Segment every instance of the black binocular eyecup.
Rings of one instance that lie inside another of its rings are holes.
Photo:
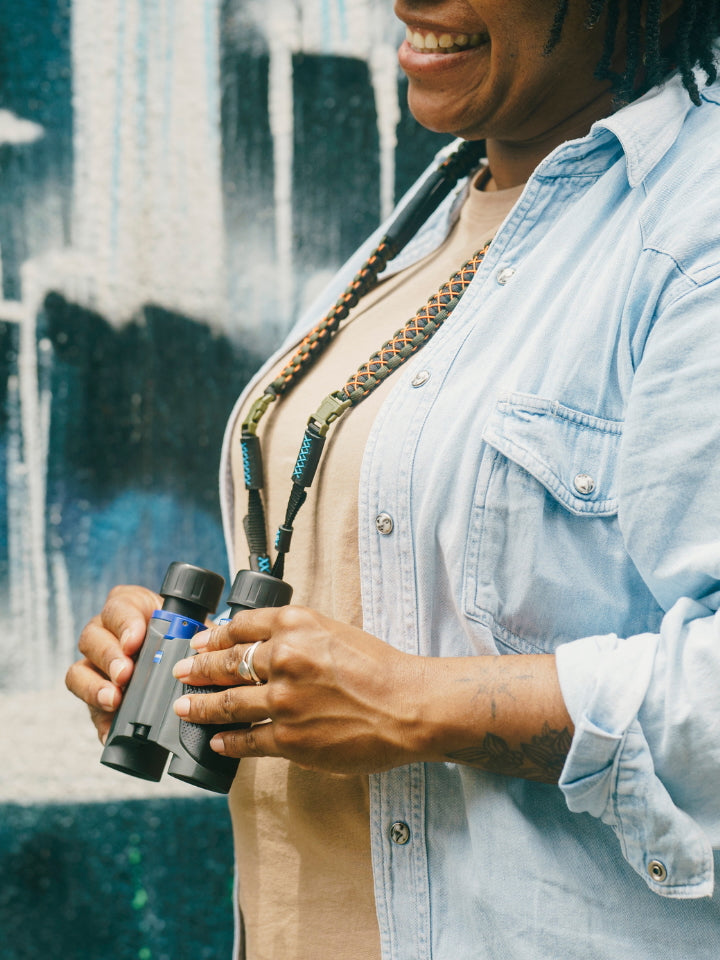
[[[285,606],[290,603],[293,589],[288,583],[269,574],[251,570],[240,570],[235,577],[227,601],[228,605],[233,612],[243,609],[250,609]]]
[[[164,599],[163,610],[172,613],[198,621],[202,623],[208,615],[216,610],[221,598],[225,583],[224,577],[210,571],[185,562],[172,562],[168,568],[159,592]]]

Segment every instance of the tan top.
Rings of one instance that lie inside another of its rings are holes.
[[[380,955],[371,866],[367,777],[308,772],[282,759],[242,760],[230,797],[238,873],[239,904],[244,919],[247,960],[372,960]],[[266,478],[265,501],[271,543],[284,516],[293,470],[307,420],[327,394],[340,388],[349,376],[408,320],[451,275],[490,239],[523,190],[519,187],[497,192],[470,191],[454,229],[442,247],[422,261],[387,280],[365,298],[344,323],[333,344],[286,398],[271,406],[260,427]],[[286,560],[285,578],[294,588],[293,603],[312,607],[341,622],[362,626],[357,524],[359,470],[371,425],[390,388],[387,381],[331,428],[314,484],[296,522],[292,546]],[[247,550],[242,524],[246,502],[239,434],[246,407],[233,427],[232,462],[236,501],[236,568],[247,567]],[[264,379],[258,391],[273,379],[291,357],[289,353]]]

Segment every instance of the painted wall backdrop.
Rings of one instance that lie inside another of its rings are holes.
[[[418,128],[407,112],[395,55],[400,34],[389,0],[4,0],[0,7],[0,646],[0,924],[3,959],[153,960],[230,956],[231,854],[225,800],[172,781],[149,785],[98,766],[99,747],[82,708],[61,685],[82,626],[100,607],[109,588],[120,581],[157,587],[171,559],[192,561],[227,575],[215,479],[224,419],[249,375],[282,337],[300,308],[371,229],[445,141]]]

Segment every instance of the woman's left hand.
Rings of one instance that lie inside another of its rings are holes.
[[[201,633],[194,642],[201,652],[176,664],[175,676],[187,685],[227,687],[217,693],[184,695],[175,704],[176,713],[190,722],[222,725],[246,722],[254,724],[251,728],[221,732],[213,738],[212,748],[230,757],[282,756],[304,767],[339,772],[377,772],[422,759],[420,741],[422,692],[427,658],[405,654],[357,628],[331,620],[308,608],[287,607],[240,611],[230,622]],[[250,645],[257,641],[252,664],[263,685],[244,682],[237,671]]]

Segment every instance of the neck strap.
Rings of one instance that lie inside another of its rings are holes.
[[[396,257],[460,180],[475,168],[483,152],[483,143],[465,142],[428,176],[408,205],[402,210],[334,306],[303,340],[289,362],[252,405],[242,427],[242,448],[245,484],[248,494],[248,513],[243,522],[249,547],[251,568],[282,578],[285,554],[289,548],[294,519],[305,500],[319,463],[328,428],[349,408],[363,399],[429,339],[453,309],[482,261],[487,247],[475,254],[402,329],[348,379],[343,387],[327,397],[309,419],[292,479],[292,488],[284,522],[278,530],[275,545],[279,555],[272,566],[267,549],[266,522],[262,496],[264,477],[258,425],[271,403],[283,397],[305,374],[322,354],[353,307],[378,284],[378,277],[389,261]]]

